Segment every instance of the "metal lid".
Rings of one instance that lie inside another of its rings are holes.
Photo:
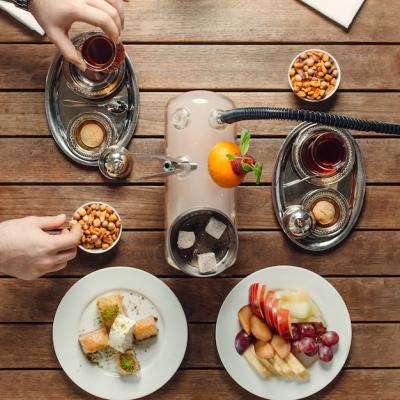
[[[311,234],[315,226],[315,219],[311,212],[303,206],[299,205],[294,205],[287,208],[284,212],[282,219],[284,229],[292,236],[296,238],[302,238],[306,237]]]
[[[167,241],[168,251],[172,260],[177,268],[190,275],[200,277],[205,277],[216,276],[235,263],[239,244],[239,240],[237,230],[231,219],[226,215],[218,210],[205,208],[206,209],[195,209],[189,210],[175,219],[167,233]],[[208,252],[214,252],[217,262],[217,272],[205,275],[199,272],[197,261],[197,255]],[[226,230],[218,240],[206,233],[205,229],[211,217],[216,219],[226,225]],[[179,249],[177,244],[179,231],[191,231],[195,233],[196,237],[196,241],[192,248],[188,249]]]

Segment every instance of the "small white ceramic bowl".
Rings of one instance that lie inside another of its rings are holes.
[[[328,52],[324,50],[320,49],[308,49],[303,51],[302,51],[295,56],[290,64],[288,72],[288,78],[289,84],[293,92],[296,96],[298,98],[305,101],[315,103],[324,101],[332,97],[336,92],[340,85],[341,81],[341,71],[340,66],[335,58]],[[295,91],[291,81],[290,70],[292,69],[295,62],[300,56],[303,53],[309,52],[310,51],[321,52],[325,54],[330,57],[333,61],[335,65],[338,72],[338,75],[336,79],[336,83],[335,87],[329,95],[320,99],[320,100],[299,97]]]
[[[113,209],[117,217],[121,222],[121,226],[119,234],[116,240],[106,249],[87,249],[81,245],[78,246],[81,250],[87,253],[94,254],[103,254],[109,251],[115,247],[119,242],[121,238],[122,234],[122,222],[121,218],[119,214],[115,209],[115,208],[104,202],[98,201],[91,201],[80,206],[74,213],[78,211],[79,209],[93,204],[97,204],[104,205]]]

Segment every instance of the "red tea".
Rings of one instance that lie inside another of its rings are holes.
[[[89,68],[98,71],[104,71],[109,72],[120,67],[124,60],[125,54],[122,44],[115,44],[106,36],[100,34],[89,37],[83,44],[81,52],[83,57]]]
[[[342,166],[346,159],[346,148],[341,138],[333,132],[325,132],[312,137],[309,141],[305,143],[305,148],[303,152],[303,161],[309,170],[315,173],[327,175],[336,173],[338,169]]]

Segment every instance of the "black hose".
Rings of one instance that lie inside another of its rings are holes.
[[[255,107],[253,108],[241,108],[224,111],[220,116],[220,122],[230,124],[240,121],[247,120],[266,120],[270,119],[281,120],[291,120],[316,123],[341,128],[362,131],[367,131],[387,134],[400,135],[400,125],[396,124],[365,120],[336,115],[323,112],[307,110],[300,110],[284,108],[262,107]]]

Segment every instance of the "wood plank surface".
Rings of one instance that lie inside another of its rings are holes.
[[[397,17],[400,13],[400,4],[392,0],[371,0],[367,1],[349,30],[341,28],[297,1],[285,0],[254,0],[250,3],[246,0],[198,0],[194,1],[144,0],[137,0],[125,5],[125,24],[124,39],[129,41],[174,42],[270,42],[274,41],[281,42],[344,42],[365,41],[400,42]],[[0,14],[2,26],[0,37],[1,42],[41,41],[42,39],[5,15]],[[73,29],[73,35],[81,30],[81,23]]]
[[[92,201],[103,201],[113,205],[121,215],[125,229],[164,229],[164,186],[118,186],[114,185],[102,186],[100,191],[98,186],[63,186],[58,185],[24,186],[0,186],[2,201],[0,208],[0,221],[4,220],[32,215],[56,215],[60,213],[64,213],[69,216],[82,204]],[[400,210],[398,206],[398,200],[400,193],[400,186],[368,186],[363,211],[357,224],[357,228],[368,229],[400,229]],[[271,197],[271,186],[240,186],[237,190],[237,209],[239,229],[275,229],[279,226],[274,215]],[[45,203],[40,199],[46,199]]]
[[[0,324],[0,341],[2,345],[0,349],[0,369],[21,369],[38,368],[47,369],[60,367],[53,350],[52,335],[52,326],[48,324]],[[400,336],[400,324],[395,323],[385,324],[364,324],[355,323],[353,327],[353,333],[352,348],[345,367],[358,368],[368,367],[381,368],[391,368],[400,367],[400,348],[393,345],[393,337]],[[182,364],[182,368],[223,368],[214,344],[215,338],[215,324],[190,324],[189,329],[189,338],[188,347],[185,358]],[[29,352],[23,347],[20,343],[29,343]],[[371,346],[371,343],[380,342],[380,346]]]
[[[262,267],[274,265],[294,265],[303,267],[323,275],[399,275],[398,262],[400,255],[400,231],[354,231],[343,244],[324,255],[308,253],[291,244],[284,234],[278,231],[262,232],[251,232],[239,231],[240,249],[237,260],[234,266],[223,273],[223,276],[242,276],[247,275]],[[179,276],[184,276],[180,272],[172,269],[165,260],[164,245],[164,232],[147,232],[143,231],[135,232],[127,231],[124,235],[119,245],[112,251],[102,256],[101,263],[103,267],[122,265],[143,269],[153,274],[166,276],[172,274]],[[84,252],[80,252],[77,258],[69,263],[68,268],[51,275],[54,276],[75,275],[80,276],[95,271],[98,263],[96,258]]]
[[[58,304],[65,293],[77,279],[71,278],[60,279],[52,278],[47,278],[32,282],[26,282],[13,279],[1,278],[0,283],[0,322],[52,322]],[[360,321],[388,321],[396,322],[400,321],[400,310],[398,306],[398,299],[400,295],[400,278],[353,278],[329,278],[328,281],[333,284],[345,301],[347,305],[353,322]],[[164,282],[172,289],[182,304],[189,322],[215,322],[221,305],[226,296],[239,281],[238,279],[228,278],[209,280],[200,283],[198,279],[186,277],[181,279],[171,278],[163,278]]]
[[[305,49],[305,45],[134,45],[126,45],[126,51],[133,61],[138,75],[139,87],[143,90],[205,89],[256,90],[289,89],[287,74],[290,63],[295,55]],[[391,90],[400,88],[400,46],[392,45],[326,45],[322,47],[334,55],[341,67],[342,73],[341,89]],[[0,89],[43,89],[48,68],[55,53],[54,45],[41,44],[39,52],[37,45],[24,44],[17,46],[0,43]],[[367,59],[379,60],[379,62],[360,62]]]
[[[93,399],[93,397],[85,393],[69,381],[65,374],[61,371],[39,371],[1,371],[0,376],[0,384],[3,400],[32,400],[43,399],[62,400],[66,399],[70,400]],[[230,379],[226,371],[218,370],[184,370],[178,372],[166,386],[147,398],[151,400],[161,399],[168,400],[181,400],[186,399],[201,400],[214,400],[217,393],[218,399],[229,400],[235,398],[243,400],[256,398],[243,390]],[[379,400],[398,400],[398,383],[400,376],[400,370],[344,370],[333,385],[328,386],[324,391],[309,399],[314,400],[341,400],[351,392],[351,400],[376,400],[376,393],[379,393]]]
[[[68,183],[82,182],[89,183],[104,182],[108,181],[99,172],[97,168],[86,168],[70,161],[58,148],[52,138],[8,138],[7,140],[3,139],[0,149],[0,158],[4,164],[0,170],[0,182],[4,183],[59,182]],[[397,173],[400,162],[400,138],[363,138],[358,140],[366,168],[367,183],[400,183],[400,174]],[[259,161],[264,164],[264,170],[262,178],[262,183],[271,183],[276,158],[280,148],[283,143],[283,139],[260,139],[252,140],[249,152]],[[133,139],[128,148],[134,154],[148,155],[165,154],[163,139]],[[162,172],[162,163],[158,161],[137,161],[133,163],[138,166],[133,171],[127,182],[141,182],[143,176]],[[246,182],[255,182],[254,174],[249,174],[246,178]],[[152,182],[164,182],[162,178],[152,180]],[[179,154],[170,154],[170,156],[179,156]]]
[[[400,123],[400,115],[398,111],[400,100],[400,93],[388,93],[366,92],[353,93],[343,92],[334,97],[332,102],[328,101],[316,106],[312,103],[300,103],[294,95],[290,92],[222,92],[222,94],[232,99],[237,107],[268,106],[296,108],[317,109],[354,117]],[[5,136],[50,136],[44,109],[44,92],[0,92],[0,135]],[[179,92],[142,92],[140,96],[140,110],[139,121],[135,136],[163,136],[165,131],[165,109],[169,100],[180,94]],[[253,136],[286,136],[296,123],[289,121],[245,121],[237,124],[238,133],[243,126],[252,131]],[[368,135],[368,133],[353,131],[358,136]]]

